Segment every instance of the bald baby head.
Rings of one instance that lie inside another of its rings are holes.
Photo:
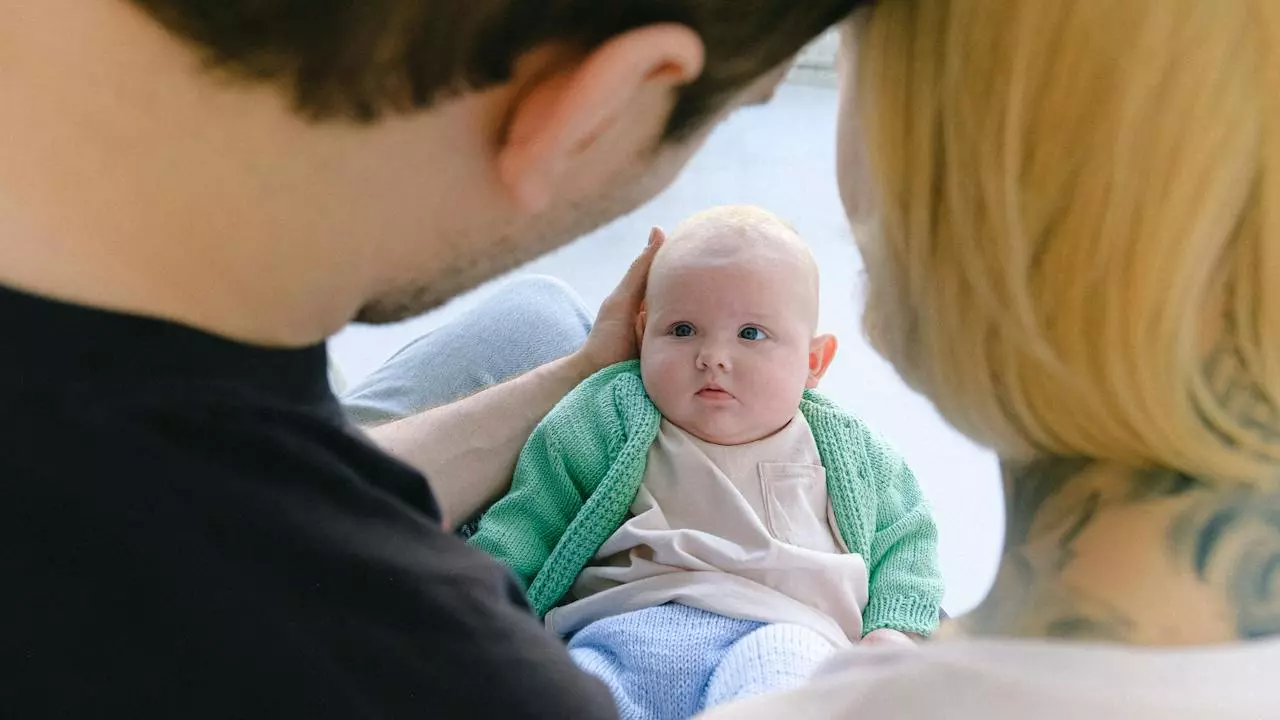
[[[667,420],[708,443],[731,445],[752,442],[776,432],[793,418],[805,389],[816,387],[835,353],[836,341],[831,335],[815,336],[818,314],[818,268],[811,253],[794,228],[773,214],[755,207],[733,206],[705,210],[680,224],[659,250],[651,268],[645,308],[638,320],[642,377],[649,396]]]
[[[731,266],[738,270],[760,275],[763,281],[796,291],[784,293],[795,305],[791,309],[803,315],[812,330],[817,326],[819,302],[819,271],[813,254],[795,229],[780,217],[764,209],[747,205],[714,206],[682,221],[669,236],[655,258],[650,275],[649,300],[685,268],[712,269],[719,266]]]

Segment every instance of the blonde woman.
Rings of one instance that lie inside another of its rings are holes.
[[[1007,499],[1007,539],[998,581],[987,600],[930,646],[897,655],[854,650],[828,665],[806,689],[725,709],[715,717],[1072,718],[1280,718],[1280,411],[1280,4],[1272,0],[881,0],[846,28],[840,184],[866,261],[869,289],[865,325],[874,344],[954,425],[1002,455]]]

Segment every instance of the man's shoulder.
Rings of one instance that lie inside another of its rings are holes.
[[[56,699],[69,715],[95,714],[109,707],[137,713],[182,716],[254,716],[267,713],[327,717],[377,712],[384,716],[527,713],[538,706],[561,714],[581,705],[607,716],[608,696],[581,675],[528,611],[510,573],[439,526],[424,479],[335,421],[263,408],[190,407],[173,411],[124,403],[75,409],[54,407],[10,435],[0,462],[0,537],[8,548],[0,613],[12,621],[3,652],[23,671],[10,687]]]

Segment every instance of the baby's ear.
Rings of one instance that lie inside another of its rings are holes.
[[[817,387],[820,381],[826,373],[837,351],[838,343],[834,335],[827,334],[815,337],[811,342],[809,357],[809,372],[806,384],[806,388],[812,389]]]

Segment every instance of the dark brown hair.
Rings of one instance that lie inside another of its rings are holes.
[[[508,80],[517,57],[544,42],[561,41],[589,50],[618,34],[653,23],[673,22],[688,26],[702,37],[707,53],[706,70],[697,80],[683,88],[666,130],[669,137],[689,131],[728,102],[730,96],[782,62],[867,0],[132,0],[174,31],[206,51],[209,64],[246,77],[280,83],[288,90],[300,112],[317,119],[343,117],[369,122],[386,112],[406,112],[466,91],[482,89]]]

